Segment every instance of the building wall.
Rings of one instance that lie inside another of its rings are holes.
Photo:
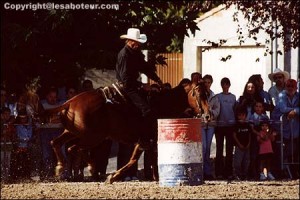
[[[183,73],[184,78],[189,78],[191,73],[197,71],[204,75],[208,73],[212,75],[214,79],[214,83],[211,88],[216,92],[220,92],[221,88],[219,83],[222,77],[227,76],[231,79],[232,83],[231,90],[237,97],[240,96],[247,79],[253,74],[261,74],[264,81],[264,89],[268,90],[272,84],[268,78],[268,74],[272,72],[277,67],[283,70],[287,70],[291,73],[291,77],[297,80],[299,72],[299,49],[294,49],[289,53],[283,53],[283,55],[268,54],[264,55],[267,48],[275,50],[277,49],[283,52],[283,46],[281,40],[274,41],[269,43],[264,42],[269,38],[267,34],[263,32],[257,33],[257,40],[252,39],[247,37],[247,22],[240,12],[238,15],[239,23],[233,21],[233,14],[237,11],[233,5],[227,10],[222,5],[206,13],[198,19],[196,21],[200,31],[196,31],[195,35],[190,34],[184,39],[183,50]],[[208,41],[218,43],[222,39],[228,40],[222,47],[214,48],[204,51],[203,50],[209,46]],[[245,42],[240,45],[237,32],[239,27]],[[220,61],[221,57],[225,58],[230,55],[232,57],[225,62]],[[255,45],[258,43],[262,44],[259,46]]]

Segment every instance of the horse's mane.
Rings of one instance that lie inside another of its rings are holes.
[[[188,95],[188,99],[190,107],[192,108],[194,112],[197,117],[201,117],[204,113],[206,116],[209,115],[208,102],[209,93],[206,89],[204,82],[200,82],[192,88]]]

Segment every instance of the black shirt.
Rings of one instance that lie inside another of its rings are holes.
[[[251,127],[250,127],[249,123],[244,122],[246,123],[237,122],[237,124],[235,126],[235,130],[234,130],[236,134],[236,136],[238,140],[243,146],[247,146],[249,142],[249,135],[253,134],[252,133]]]
[[[141,84],[137,79],[139,78],[140,74],[140,73],[144,73],[149,78],[157,82],[159,80],[160,80],[152,66],[149,64],[144,60],[144,56],[141,51],[132,49],[126,45],[125,45],[123,49],[119,52],[116,65],[116,76],[117,80],[123,83],[125,87],[136,87],[140,85]]]

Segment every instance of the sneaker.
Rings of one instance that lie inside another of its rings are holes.
[[[139,180],[136,176],[132,176],[131,179],[133,181],[138,181]]]
[[[224,180],[224,177],[222,175],[218,175],[217,177],[216,175],[216,180]]]
[[[268,180],[267,179],[267,178],[264,173],[260,173],[260,181]]]
[[[131,177],[127,176],[123,179],[124,182],[131,181]]]
[[[126,181],[131,181],[131,177],[130,176],[126,176],[123,180],[123,181],[128,182]]]
[[[204,180],[214,180],[214,177],[211,175],[204,175]]]
[[[234,178],[235,181],[242,181],[242,178],[240,176],[236,175]]]
[[[267,174],[267,178],[270,180],[275,180],[275,177],[271,174],[273,173],[269,172]]]

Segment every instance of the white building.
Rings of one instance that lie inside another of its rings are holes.
[[[264,81],[264,89],[268,90],[272,84],[268,78],[268,74],[272,72],[277,67],[283,70],[290,72],[292,78],[297,80],[299,76],[299,48],[293,49],[289,53],[284,53],[282,42],[281,40],[273,41],[266,45],[265,41],[270,38],[266,33],[260,32],[257,35],[257,40],[252,39],[247,36],[246,21],[240,11],[238,16],[239,22],[233,22],[233,15],[237,10],[233,5],[227,10],[223,4],[200,16],[196,21],[200,31],[196,31],[195,36],[189,32],[189,37],[185,37],[183,48],[183,64],[184,78],[190,78],[191,73],[197,71],[203,74],[212,74],[214,81],[211,88],[215,93],[221,92],[220,80],[224,77],[228,77],[231,81],[231,86],[230,91],[238,97],[242,94],[245,85],[249,77],[253,74],[261,74]],[[209,41],[217,43],[223,39],[228,41],[220,47],[216,48],[210,48],[209,50],[203,51],[205,48],[210,46],[207,42]],[[264,56],[267,47],[275,52],[277,47],[283,54],[276,57],[275,54]],[[237,31],[240,26],[245,40],[240,46]],[[220,60],[229,56],[232,57],[225,62]],[[255,45],[259,42],[261,46]]]

